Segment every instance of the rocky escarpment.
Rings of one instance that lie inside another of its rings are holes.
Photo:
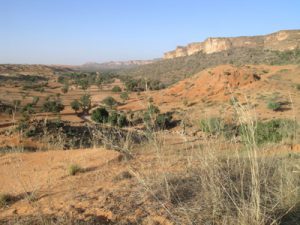
[[[192,55],[196,53],[201,52],[208,54],[224,51],[233,48],[245,47],[256,48],[261,48],[271,50],[276,50],[280,51],[291,50],[298,48],[300,48],[300,30],[285,30],[277,32],[268,35],[260,36],[245,36],[241,37],[219,38],[209,38],[202,42],[192,43],[186,46],[179,46],[173,51],[168,52],[164,54],[164,59],[170,59],[174,58],[187,56]]]

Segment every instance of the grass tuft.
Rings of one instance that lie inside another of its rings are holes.
[[[74,176],[79,173],[83,171],[82,167],[80,165],[76,164],[71,164],[68,168],[68,173],[70,176]]]

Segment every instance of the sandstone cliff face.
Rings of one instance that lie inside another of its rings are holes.
[[[178,57],[188,56],[194,54],[198,52],[202,52],[208,54],[228,50],[231,48],[240,47],[262,48],[270,50],[277,50],[281,51],[288,50],[292,50],[300,47],[300,30],[288,30],[282,31],[263,36],[236,37],[228,38],[209,38],[202,42],[192,43],[185,47],[181,46],[177,47],[176,50],[168,52],[164,54],[164,59],[170,59]]]

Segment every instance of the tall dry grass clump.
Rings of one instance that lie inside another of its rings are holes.
[[[174,224],[237,225],[270,225],[289,224],[294,225],[299,224],[300,183],[299,157],[294,157],[287,153],[267,154],[269,146],[257,144],[256,130],[257,120],[254,112],[237,103],[233,105],[236,111],[237,119],[242,131],[242,144],[232,136],[230,141],[220,138],[205,138],[198,143],[185,141],[177,151],[174,146],[164,145],[163,133],[151,135],[150,143],[151,147],[156,154],[156,167],[152,167],[151,173],[144,171],[132,171],[143,186],[145,191],[143,194],[150,194],[157,204],[157,208],[165,212]],[[189,140],[185,135],[182,140]],[[224,146],[228,147],[224,151]],[[272,144],[271,148],[276,147]]]

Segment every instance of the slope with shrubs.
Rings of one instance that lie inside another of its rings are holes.
[[[194,55],[172,59],[164,60],[160,60],[154,63],[137,67],[135,68],[119,71],[118,74],[142,78],[148,78],[160,80],[167,84],[171,84],[197,73],[198,72],[209,67],[213,67],[218,65],[225,64],[243,65],[248,64],[267,64],[271,65],[294,64],[300,63],[300,49],[282,52],[251,48],[237,48],[221,52],[210,54],[199,53]]]

